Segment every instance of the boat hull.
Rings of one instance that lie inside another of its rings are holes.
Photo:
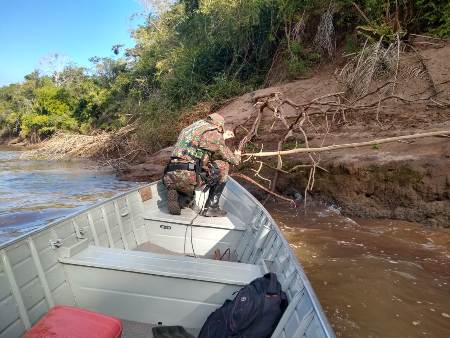
[[[228,212],[228,217],[211,219],[202,217],[186,208],[180,216],[169,215],[165,204],[166,192],[162,184],[157,182],[137,188],[40,228],[0,246],[0,337],[19,337],[55,305],[72,305],[108,314],[130,321],[149,324],[182,325],[197,333],[208,315],[243,285],[269,271],[275,272],[289,299],[289,305],[272,337],[335,337],[332,330],[304,272],[272,217],[254,197],[234,180],[230,179],[221,200],[222,205]]]

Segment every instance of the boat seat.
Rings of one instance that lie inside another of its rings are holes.
[[[121,337],[122,331],[122,324],[119,319],[102,314],[75,307],[58,305],[50,309],[48,313],[33,326],[22,338],[62,337],[83,338],[87,337],[108,338],[117,338]]]
[[[179,278],[197,280],[236,285],[245,285],[249,283],[253,280],[263,275],[263,267],[259,265],[248,264],[199,258],[161,254],[151,252],[131,251],[120,249],[90,246],[72,257],[64,258],[60,258],[60,262],[66,264],[116,270]]]

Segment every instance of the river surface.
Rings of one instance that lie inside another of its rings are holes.
[[[390,337],[394,338],[413,337],[450,337],[450,230],[433,230],[418,224],[400,221],[352,219],[342,216],[336,208],[309,208],[306,216],[303,211],[275,204],[268,207],[303,266],[338,337]],[[44,224],[132,187],[133,183],[117,181],[112,171],[101,169],[89,162],[59,162],[20,160],[20,152],[0,150],[0,242],[10,239]]]
[[[309,209],[307,215],[302,212],[278,205],[271,205],[267,207],[278,223],[290,245],[301,262],[338,337],[421,337],[446,338],[450,337],[450,229],[434,230],[419,224],[402,221],[353,219],[343,216],[334,208]]]
[[[20,160],[20,151],[8,151],[0,149],[0,243],[68,214],[72,213],[83,207],[112,196],[136,184],[128,182],[122,182],[116,179],[113,172],[107,169],[100,169],[95,164],[86,161],[66,162],[59,162],[39,160]]]

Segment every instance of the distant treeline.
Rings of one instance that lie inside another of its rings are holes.
[[[332,56],[336,45],[343,47],[345,52],[354,52],[367,40],[388,39],[398,34],[406,40],[408,33],[423,32],[444,37],[450,34],[450,5],[448,1],[406,0],[398,1],[366,0],[360,1],[264,0],[178,0],[157,16],[149,16],[144,24],[133,31],[136,47],[125,50],[119,45],[113,47],[114,57],[93,57],[91,70],[71,65],[45,74],[36,71],[26,76],[23,82],[0,88],[0,136],[20,136],[34,142],[47,138],[59,130],[88,133],[96,129],[114,130],[139,119],[141,138],[155,150],[172,142],[178,131],[172,127],[183,109],[202,101],[222,102],[228,98],[271,83],[271,77],[280,80],[293,79],[306,74],[309,68]]]

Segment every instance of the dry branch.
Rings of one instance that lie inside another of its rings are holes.
[[[268,189],[254,180],[247,176],[243,174],[237,173],[233,173],[229,176],[238,177],[245,180],[250,183],[256,186],[267,193],[274,196],[275,197],[288,202],[295,206],[296,204],[294,200],[278,194]]]
[[[78,158],[92,159],[97,160],[100,164],[107,165],[119,166],[123,163],[131,162],[141,155],[146,154],[146,150],[138,143],[134,137],[134,133],[137,127],[136,124],[131,124],[112,133],[103,132],[99,132],[87,135],[63,133],[57,134],[50,139],[41,143],[37,149],[29,151],[23,153],[21,157],[28,159],[67,160]]]
[[[254,146],[258,146],[253,139],[261,133],[263,114],[267,113],[271,121],[264,120],[271,128],[265,132],[271,133],[278,120],[282,122],[285,131],[281,132],[277,142],[275,151],[264,151],[243,153],[243,162],[251,162],[256,166],[252,169],[255,179],[271,183],[268,188],[249,178],[243,178],[273,196],[280,174],[289,174],[300,168],[308,168],[308,182],[305,189],[305,194],[314,187],[316,170],[325,168],[320,167],[320,153],[340,149],[355,148],[420,138],[432,136],[450,137],[450,130],[427,132],[372,140],[361,142],[325,146],[327,137],[334,128],[351,122],[351,118],[357,115],[377,121],[379,126],[384,128],[380,118],[387,103],[408,105],[412,104],[432,106],[438,108],[450,108],[450,102],[436,98],[440,93],[436,88],[422,56],[411,46],[414,51],[432,91],[430,95],[425,94],[429,90],[408,96],[401,96],[396,89],[400,86],[402,66],[400,60],[402,53],[408,45],[401,40],[400,34],[396,34],[395,41],[388,43],[381,38],[371,44],[368,39],[362,48],[341,71],[337,78],[345,84],[344,91],[323,95],[304,103],[297,103],[288,98],[281,92],[263,93],[251,98],[256,114],[252,113],[243,125],[252,122],[251,128],[241,126],[246,133],[239,145],[239,150],[244,150],[246,145],[253,140]],[[289,169],[283,163],[282,155],[307,154],[307,160]],[[255,158],[277,156],[277,164],[270,165]],[[261,176],[263,166],[273,170],[273,175],[271,180]],[[294,139],[295,145],[290,146],[291,150],[283,150],[288,139]],[[309,146],[309,138],[321,138],[314,148]],[[383,84],[373,89],[374,80],[383,79]],[[366,16],[353,1],[353,4],[363,17]],[[284,108],[290,108],[291,115],[286,115]],[[298,148],[298,142],[304,143],[304,148]]]
[[[261,122],[264,109],[267,105],[267,103],[263,103],[259,105],[259,106],[257,115],[252,125],[252,127],[245,137],[240,141],[238,148],[240,150],[242,150],[253,137],[257,135],[258,129]],[[258,105],[257,103],[255,106]]]
[[[433,94],[436,95],[438,94],[438,91],[434,81],[430,72],[427,66],[423,57],[420,53],[414,46],[410,45],[408,45],[414,52],[416,54],[417,58],[419,61],[425,74],[426,78],[429,83]]]
[[[421,133],[400,136],[373,140],[369,141],[345,144],[333,145],[324,147],[312,148],[299,148],[283,151],[262,152],[256,153],[246,153],[242,156],[259,157],[282,156],[301,153],[314,153],[337,150],[338,149],[354,148],[393,142],[401,140],[414,139],[435,136],[441,136],[450,135],[450,130],[444,130],[442,131],[437,131]]]

